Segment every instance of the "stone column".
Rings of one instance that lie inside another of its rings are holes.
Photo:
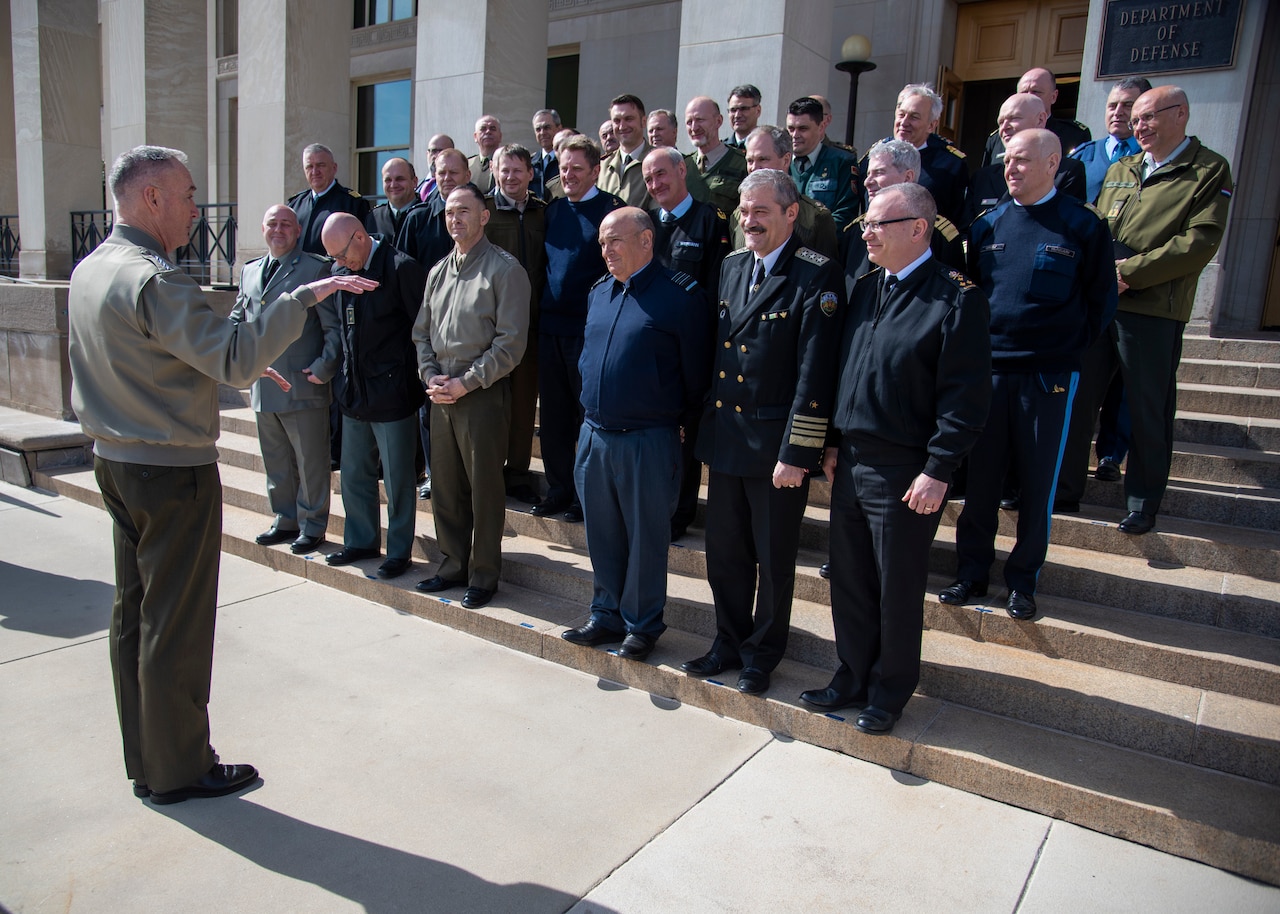
[[[472,138],[476,119],[482,113],[495,115],[502,123],[504,142],[519,142],[533,149],[532,113],[545,106],[548,3],[544,0],[480,0],[476,2],[433,5],[430,14],[419,17],[414,95],[415,111],[413,141],[415,168],[425,170],[428,139],[436,133],[450,134],[458,148],[470,155],[477,152]]]
[[[762,89],[762,122],[784,126],[787,108],[792,100],[811,92],[821,92],[830,85],[833,64],[830,58],[832,40],[833,0],[745,0],[728,6],[723,0],[684,0],[681,11],[679,70],[677,85],[677,104],[682,106],[692,97],[705,94],[717,100],[723,111],[730,89],[741,83],[751,83]]]
[[[207,15],[193,9],[189,0],[101,0],[99,7],[103,47],[103,159],[109,163],[124,152],[144,143],[180,149],[188,155],[188,166],[197,184],[196,202],[222,202],[208,198],[206,181],[208,148],[207,85]]]
[[[239,4],[238,103],[238,212],[237,264],[258,256],[266,249],[260,233],[261,217],[269,206],[286,200],[307,186],[302,167],[302,149],[316,141],[332,148],[338,165],[337,181],[347,186],[351,183],[352,155],[350,60],[352,13],[351,0],[310,0],[305,5],[289,0],[259,0]]]
[[[12,0],[11,15],[18,198],[22,245],[20,275],[32,279],[68,279],[72,266],[69,211],[102,208],[102,157],[100,145],[100,73],[97,4],[94,0]]]
[[[15,148],[14,113],[13,53],[10,24],[10,9],[8,4],[0,4],[0,214],[18,214],[17,169]]]

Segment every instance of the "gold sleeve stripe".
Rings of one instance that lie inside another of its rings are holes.
[[[794,431],[789,439],[789,443],[793,446],[820,449],[825,446],[825,436],[816,436],[800,435]]]

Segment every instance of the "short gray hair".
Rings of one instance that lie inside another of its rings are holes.
[[[794,146],[790,134],[785,130],[777,126],[771,125],[759,125],[749,133],[746,139],[747,142],[758,136],[766,136],[770,138],[776,155],[780,157],[794,153]]]
[[[894,168],[900,171],[912,171],[918,180],[921,173],[921,160],[919,152],[912,144],[896,139],[890,139],[876,142],[867,153],[868,161],[878,157],[887,157]]]
[[[562,126],[561,116],[555,109],[546,108],[535,111],[533,118],[535,120],[540,117],[545,116],[549,117],[557,128]]]
[[[943,108],[943,101],[940,95],[936,92],[931,84],[925,83],[909,84],[902,89],[898,96],[897,103],[901,104],[904,99],[914,96],[922,97],[931,100],[931,119],[936,120],[940,118]]]
[[[799,201],[799,192],[793,179],[785,172],[773,169],[759,169],[747,175],[739,187],[739,195],[765,186],[773,188],[776,201],[784,210]]]
[[[184,152],[172,148],[142,144],[120,155],[113,164],[108,183],[113,197],[118,202],[129,197],[142,186],[155,180],[156,176],[171,168],[175,162],[185,166],[189,158]]]
[[[888,187],[878,195],[876,199],[881,199],[892,193],[900,193],[903,197],[911,217],[924,219],[927,223],[926,240],[931,236],[938,213],[934,198],[927,188],[919,184],[911,183],[904,183]]]
[[[320,152],[327,154],[330,158],[336,162],[336,158],[330,148],[323,144],[319,143],[312,143],[303,148],[303,156]]]
[[[666,146],[652,149],[649,155],[661,155],[666,157],[669,161],[672,167],[677,167],[682,164],[686,164],[683,156],[677,148]]]
[[[1149,80],[1140,76],[1131,76],[1120,80],[1112,86],[1111,91],[1128,91],[1137,90],[1140,94],[1150,90],[1152,86]]]

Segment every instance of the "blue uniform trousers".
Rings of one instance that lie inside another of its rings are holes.
[[[607,629],[658,637],[667,628],[663,622],[671,516],[678,496],[682,469],[678,428],[662,427],[613,432],[582,424],[573,476],[582,498],[587,546],[594,572],[594,592],[591,606],[592,618]]]
[[[1047,552],[1054,497],[1080,372],[993,372],[991,406],[986,425],[970,453],[965,505],[957,524],[958,579],[986,583],[994,559],[999,507],[1006,470],[1012,468],[1021,486],[1016,542],[1005,564],[1005,582],[1009,589],[1032,595]]]
[[[390,558],[409,558],[412,553],[416,514],[415,467],[418,427],[417,415],[411,415],[403,419],[389,422],[367,422],[344,416],[340,483],[345,513],[344,546],[377,550],[381,540],[378,488],[378,463],[381,456],[384,488],[388,507],[387,542],[386,555]]]

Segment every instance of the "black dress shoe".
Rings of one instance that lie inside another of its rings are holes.
[[[508,487],[506,491],[507,496],[515,499],[529,505],[538,505],[540,500],[538,496],[530,485],[525,484]]]
[[[901,717],[901,713],[892,713],[874,706],[868,706],[861,711],[855,721],[855,727],[865,733],[879,735],[891,732],[897,720]]]
[[[831,569],[830,563],[823,563],[819,568],[818,571],[819,576],[824,579],[830,579]]]
[[[140,780],[134,780],[133,783],[132,790],[135,797],[142,798],[150,797],[151,792],[147,784]]]
[[[431,496],[431,480],[428,478],[418,486],[418,496],[419,500],[430,500]]]
[[[427,593],[434,593],[466,585],[464,581],[457,581],[445,579],[438,574],[430,578],[422,580],[415,585],[415,589],[420,592]]]
[[[1119,463],[1111,457],[1105,457],[1100,460],[1094,475],[1099,481],[1110,482],[1118,482],[1122,477]]]
[[[195,782],[180,789],[163,792],[151,792],[150,796],[152,804],[163,805],[177,803],[193,798],[208,798],[222,796],[238,791],[252,784],[258,777],[258,771],[251,765],[232,765],[219,763],[214,765],[205,775]]]
[[[739,691],[745,694],[759,694],[764,692],[770,687],[770,676],[768,672],[755,667],[747,667],[742,672],[738,680],[737,687]]]
[[[987,584],[965,580],[957,580],[951,585],[939,592],[939,599],[942,603],[952,605],[963,605],[971,599],[985,596],[987,592]]]
[[[584,519],[583,508],[578,504],[572,504],[564,511],[563,518],[566,522],[573,523],[581,523]]]
[[[1024,621],[1030,621],[1036,616],[1037,608],[1033,595],[1014,590],[1010,592],[1007,604],[1008,615],[1015,620]]]
[[[1018,497],[1012,497],[1008,498],[1002,498],[999,503],[1000,510],[1015,511],[1019,510],[1020,500]]]
[[[634,632],[627,634],[618,650],[619,656],[632,660],[641,661],[648,657],[656,645],[656,638],[639,633]]]
[[[339,551],[330,555],[326,559],[326,563],[331,566],[345,566],[369,558],[376,557],[380,554],[378,550],[352,547],[345,547]]]
[[[557,499],[559,500],[546,499],[532,509],[531,514],[536,517],[549,517],[563,512],[569,507],[570,503],[566,500]]]
[[[298,536],[291,544],[290,551],[294,554],[302,555],[315,551],[318,547],[324,543],[324,534],[312,536],[303,534]]]
[[[575,644],[590,646],[622,642],[626,633],[609,629],[592,619],[579,628],[567,630],[560,636],[565,640]]]
[[[475,586],[466,588],[461,604],[464,608],[473,609],[478,609],[488,604],[496,593],[496,589],[487,589]]]
[[[863,700],[852,696],[845,696],[832,687],[828,687],[823,689],[807,690],[801,693],[800,700],[807,704],[825,711],[832,711],[855,705],[862,704]]]
[[[1151,531],[1155,524],[1155,516],[1142,512],[1130,512],[1119,525],[1119,531],[1131,535],[1142,535]]]
[[[681,665],[681,669],[690,675],[702,677],[716,675],[728,670],[741,668],[740,660],[731,662],[714,652],[709,652],[701,657],[686,662]]]
[[[284,530],[273,525],[269,530],[256,536],[254,541],[260,545],[267,546],[274,545],[290,541],[299,535],[299,530]]]
[[[379,567],[376,573],[379,578],[386,579],[393,579],[402,575],[408,570],[411,565],[411,559],[407,557],[388,557]]]

